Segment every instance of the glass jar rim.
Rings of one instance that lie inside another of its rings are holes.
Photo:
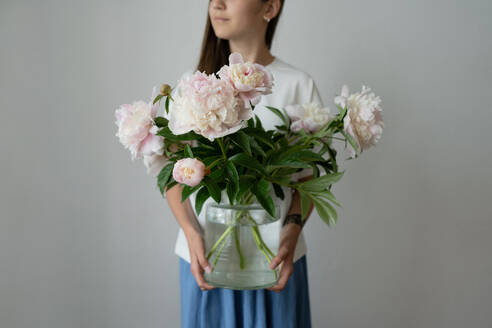
[[[261,210],[265,210],[261,205],[260,203],[254,202],[256,203],[248,204],[237,204],[231,205],[228,203],[213,203],[209,204],[209,206],[218,208],[233,209],[246,209]],[[276,204],[273,206],[277,207],[280,205]]]

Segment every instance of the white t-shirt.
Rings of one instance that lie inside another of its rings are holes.
[[[309,74],[285,62],[277,57],[275,57],[274,61],[266,66],[273,74],[274,80],[271,94],[262,97],[261,101],[255,106],[254,112],[260,119],[264,128],[267,130],[275,129],[275,125],[281,125],[283,121],[265,106],[275,107],[280,109],[290,104],[302,104],[308,102],[318,102],[323,108],[324,105],[315,82]],[[285,195],[283,201],[275,195],[272,188],[271,196],[280,206],[280,220],[276,221],[277,227],[280,233],[283,221],[290,207],[292,198],[292,189],[286,187],[282,187]],[[190,255],[186,237],[182,228],[179,228],[178,236],[175,246],[175,253],[190,263]],[[205,229],[205,222],[206,208],[208,204],[214,201],[211,197],[207,199],[203,205],[200,215],[196,214],[195,207],[196,191],[189,196],[193,210],[202,228]],[[301,231],[296,247],[294,255],[294,262],[300,258],[307,252],[307,248],[303,233]],[[309,168],[294,174],[292,178],[295,181],[302,177],[312,175],[313,170]],[[227,200],[225,190],[221,196]],[[264,239],[269,238],[264,235]]]

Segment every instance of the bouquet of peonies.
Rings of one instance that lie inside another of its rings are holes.
[[[185,75],[179,80],[175,90],[165,83],[160,89],[154,87],[150,102],[139,101],[123,105],[115,111],[118,140],[131,152],[132,159],[143,159],[149,173],[157,177],[157,184],[162,194],[168,189],[179,183],[183,186],[182,197],[183,202],[197,190],[195,208],[197,213],[201,212],[204,202],[211,196],[216,203],[249,204],[256,200],[271,216],[277,216],[271,194],[272,189],[277,197],[284,199],[282,187],[297,189],[301,198],[303,221],[307,215],[312,201],[321,218],[329,225],[337,223],[337,213],[333,205],[341,206],[330,189],[343,175],[337,164],[337,152],[332,146],[332,140],[343,140],[351,158],[357,157],[362,151],[376,144],[381,136],[383,128],[381,100],[364,85],[361,92],[349,94],[348,87],[344,85],[340,95],[334,99],[339,112],[333,116],[328,108],[323,108],[317,103],[293,104],[282,109],[266,106],[281,119],[282,124],[276,126],[277,130],[265,130],[258,116],[254,115],[254,109],[263,95],[271,94],[274,81],[272,74],[262,65],[243,61],[240,54],[234,53],[229,56],[229,65],[224,65],[217,74],[208,75],[199,71]],[[302,182],[292,181],[293,174],[307,168],[313,169],[313,179]],[[257,235],[255,239],[267,258],[271,259],[273,254]],[[158,105],[163,102],[168,119],[157,115]],[[211,250],[208,257],[217,249],[218,243]],[[227,197],[226,201],[221,197],[223,189]],[[169,111],[170,100],[174,104]]]

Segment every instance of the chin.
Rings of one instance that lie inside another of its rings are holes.
[[[215,28],[212,24],[215,33],[218,38],[222,39],[226,39],[228,40],[234,36],[234,33],[232,33],[231,29],[224,26],[215,26]]]
[[[215,29],[215,33],[218,38],[223,39],[228,39],[226,40],[230,39],[231,35],[231,33],[228,33],[228,32],[221,29],[217,29],[216,31]]]

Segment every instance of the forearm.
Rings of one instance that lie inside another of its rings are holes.
[[[176,184],[176,185],[166,191],[166,197],[168,201],[170,207],[178,223],[181,227],[187,237],[192,233],[202,233],[202,229],[195,215],[189,198],[187,198],[185,202],[181,202],[182,194],[182,187],[180,184]]]

